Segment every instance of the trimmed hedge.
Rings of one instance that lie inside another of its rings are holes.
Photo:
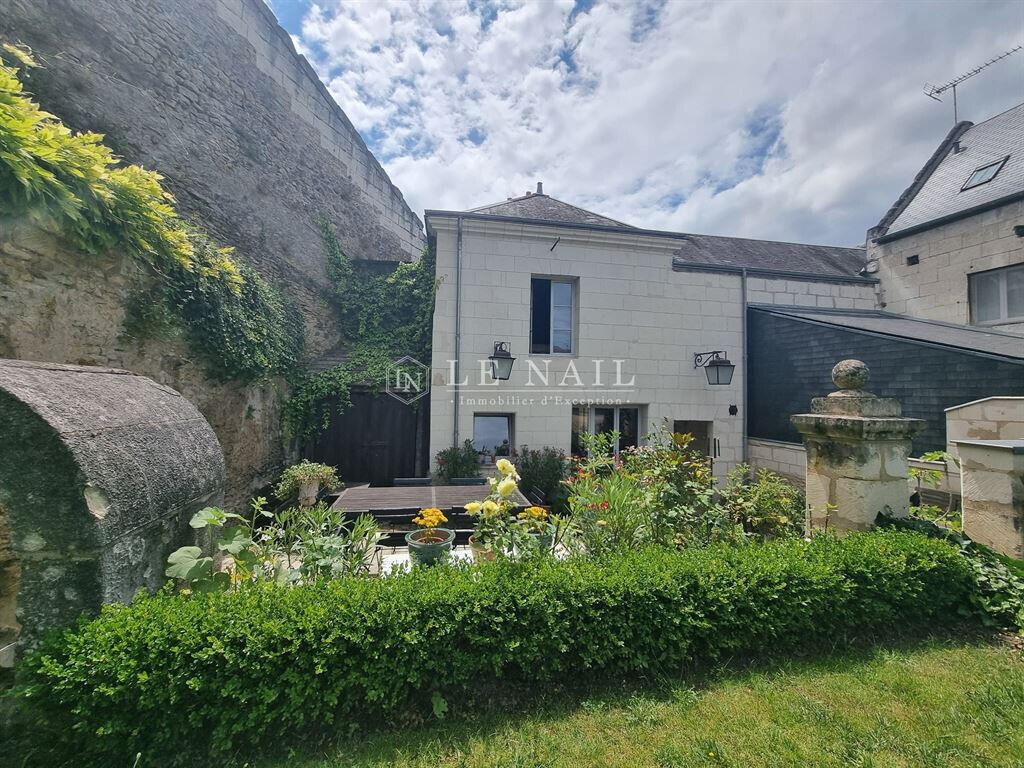
[[[775,653],[800,647],[825,648],[894,628],[926,628],[953,622],[968,603],[973,583],[969,564],[946,542],[894,531],[701,550],[632,552],[605,559],[519,563],[497,562],[478,567],[436,567],[393,578],[341,580],[311,587],[256,587],[226,594],[179,596],[167,592],[104,608],[100,616],[55,636],[23,662],[15,695],[21,730],[73,765],[127,765],[141,751],[144,765],[182,765],[213,756],[254,754],[261,747],[299,745],[313,734],[344,731],[356,724],[427,716],[446,699],[454,708],[497,680],[532,686],[554,680],[572,682],[643,673],[673,673],[737,655]]]

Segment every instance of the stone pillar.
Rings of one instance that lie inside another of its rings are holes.
[[[862,361],[842,360],[832,369],[832,378],[839,391],[812,400],[811,413],[794,415],[790,420],[802,435],[807,454],[806,485],[806,531],[830,528],[841,532],[871,528],[879,511],[898,516],[907,516],[909,507],[908,462],[912,436],[926,426],[924,420],[901,418],[901,405],[897,399],[880,398],[866,390],[870,371]]]
[[[1024,560],[1024,440],[956,440],[961,462],[961,485],[964,532],[972,539],[1010,557]]]

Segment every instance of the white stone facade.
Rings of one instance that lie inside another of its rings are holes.
[[[641,407],[641,435],[676,420],[713,421],[712,435],[720,455],[714,466],[719,477],[742,460],[745,374],[743,363],[743,311],[740,274],[726,271],[673,271],[672,258],[684,241],[638,230],[634,233],[463,217],[460,319],[460,379],[469,378],[457,397],[452,386],[452,362],[455,354],[457,214],[428,213],[428,229],[436,235],[438,288],[433,327],[430,457],[455,441],[455,402],[458,398],[458,443],[472,438],[474,413],[512,414],[514,446],[551,446],[570,452],[572,400],[605,399]],[[529,355],[531,280],[533,276],[570,278],[576,286],[574,355]],[[810,306],[874,308],[873,285],[748,277],[748,301]],[[694,368],[694,353],[722,349],[737,367],[730,386],[709,386],[704,370]],[[516,360],[510,379],[496,384],[482,371],[496,341],[509,341]],[[615,360],[620,360],[622,382],[632,386],[615,386]],[[600,384],[596,384],[596,360],[602,360]],[[549,371],[547,387],[536,371]]]
[[[878,260],[879,304],[885,311],[917,318],[964,324],[971,323],[968,283],[968,274],[1024,263],[1024,238],[1014,235],[1014,226],[1024,224],[1024,200],[1009,204],[885,243],[868,242],[868,258]],[[1024,333],[1024,323],[993,325],[994,330]],[[909,265],[907,259],[915,256],[919,263]]]

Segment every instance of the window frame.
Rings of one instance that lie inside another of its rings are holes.
[[[1018,270],[1024,275],[1024,262],[972,273],[968,273],[968,293],[970,324],[977,326],[994,326],[1008,324],[1024,323],[1024,314],[1009,316],[1008,280],[1007,276],[1011,272]],[[994,320],[977,320],[977,314],[978,307],[977,292],[978,278],[982,276],[998,275],[999,279],[999,317]]]
[[[595,413],[598,408],[614,410],[612,431],[620,431],[620,437],[616,440],[613,450],[613,456],[618,457],[621,452],[620,410],[637,410],[637,448],[641,445],[646,436],[647,431],[646,406],[639,404],[605,405],[596,404],[590,405],[572,405],[572,410],[579,408],[586,412],[586,433],[595,434]],[[572,411],[570,411],[570,454],[572,450],[572,430],[573,426]]]
[[[960,190],[961,192],[978,187],[991,182],[997,177],[1008,160],[1011,155],[1007,155],[1001,159],[989,162],[975,168],[964,183]],[[972,184],[971,181],[978,172],[993,166],[997,166],[995,171],[990,178]]]
[[[508,426],[510,457],[515,455],[515,414],[512,412],[503,412],[473,412],[473,440],[474,448],[476,448],[476,421],[477,417],[491,417],[493,418],[502,417],[506,418]],[[485,464],[484,456],[492,456],[490,453],[485,454],[477,447],[478,460],[481,464]],[[499,456],[496,453],[492,455],[496,458]]]
[[[532,274],[530,280],[529,325],[528,347],[530,356],[548,356],[572,358],[577,357],[578,338],[579,282],[578,277],[558,275]],[[544,280],[549,283],[548,312],[548,352],[533,352],[533,329],[534,317],[533,294],[533,284],[534,280]],[[554,352],[554,345],[555,323],[554,324],[555,292],[553,287],[556,283],[569,285],[570,289],[570,352]]]

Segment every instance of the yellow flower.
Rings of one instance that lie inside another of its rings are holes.
[[[508,497],[516,490],[517,484],[515,480],[510,477],[506,477],[497,484],[497,492],[503,497]]]
[[[507,459],[504,458],[497,460],[496,465],[497,469],[505,476],[515,473],[515,466]]]
[[[478,513],[483,505],[479,502],[474,501],[466,504],[464,508],[471,514],[475,514]]]
[[[600,519],[596,521],[596,525],[599,527],[603,527],[607,525],[607,521],[602,519]]]
[[[413,522],[422,527],[427,528],[435,528],[439,525],[448,521],[447,517],[444,514],[439,508],[425,508],[420,510],[419,515],[413,519]]]
[[[496,502],[489,499],[484,501],[482,506],[484,513],[492,513],[498,510],[498,506]]]
[[[526,514],[538,520],[545,520],[548,516],[548,512],[545,508],[537,506],[530,506],[525,511]]]

